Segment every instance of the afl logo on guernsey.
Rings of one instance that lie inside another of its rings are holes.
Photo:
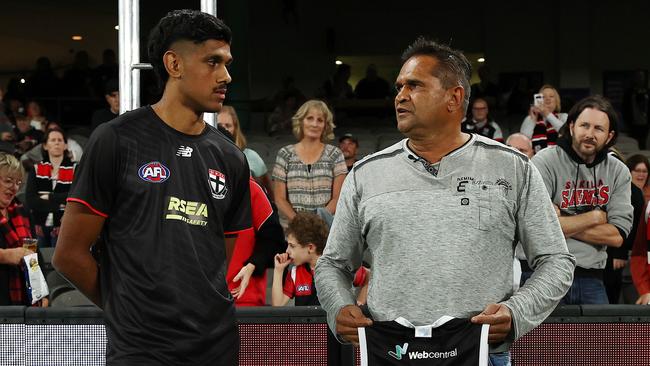
[[[138,171],[138,174],[141,179],[147,182],[154,183],[161,183],[165,181],[169,178],[170,174],[170,170],[160,162],[150,162],[141,166]]]
[[[224,174],[217,170],[209,169],[208,174],[209,178],[208,181],[212,196],[216,199],[223,199],[225,196],[228,190],[226,186],[226,178]]]

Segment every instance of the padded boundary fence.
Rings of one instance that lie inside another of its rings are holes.
[[[650,365],[650,343],[646,340],[650,331],[650,306],[621,305],[593,306],[584,305],[559,307],[542,325],[518,340],[511,348],[513,364],[517,366],[564,365]],[[106,340],[101,310],[94,307],[50,308],[0,307],[0,365],[103,365]],[[237,313],[241,343],[240,365],[252,366],[295,365],[307,366],[316,365],[328,365],[326,314],[318,307],[259,307],[238,309]],[[352,366],[359,363],[358,355],[351,346],[343,346],[340,359],[330,361],[330,365]]]

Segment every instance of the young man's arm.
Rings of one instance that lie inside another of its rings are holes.
[[[274,259],[275,265],[273,276],[272,289],[272,306],[285,306],[291,298],[284,293],[283,282],[283,277],[284,271],[290,263],[290,260],[287,253],[283,253],[281,254],[277,254]]]
[[[101,294],[99,284],[99,272],[97,263],[91,254],[90,248],[98,237],[104,224],[105,218],[92,212],[89,208],[78,202],[68,202],[62,220],[60,232],[52,261],[54,268],[58,271],[94,303],[101,308]]]

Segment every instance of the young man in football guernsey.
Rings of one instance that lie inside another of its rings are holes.
[[[228,235],[250,228],[249,170],[244,154],[223,135],[203,121],[203,113],[220,111],[228,85],[232,81],[227,68],[232,59],[230,50],[231,32],[225,24],[211,15],[191,10],[179,10],[168,13],[152,30],[148,45],[149,58],[165,89],[159,103],[128,112],[98,127],[90,138],[70,193],[53,262],[57,269],[104,311],[106,331],[108,339],[106,365],[237,365],[239,342],[232,297],[226,285],[226,266],[235,240]],[[100,264],[95,262],[89,251],[95,240]]]
[[[508,344],[539,324],[550,314],[571,284],[575,259],[568,251],[558,220],[539,172],[524,155],[502,144],[475,134],[461,133],[461,123],[469,102],[470,64],[462,53],[421,37],[405,51],[402,58],[404,62],[395,84],[398,92],[395,101],[398,129],[408,138],[357,162],[345,180],[325,250],[315,268],[315,281],[321,305],[327,312],[330,328],[347,341],[358,342],[358,328],[403,317],[415,326],[431,328],[445,316],[469,319],[473,324],[489,324],[490,360],[495,365],[509,365]],[[370,281],[367,303],[369,314],[365,315],[357,305],[350,289],[353,271],[360,267],[364,250],[369,250],[373,259],[373,275]],[[520,242],[536,272],[528,282],[516,292],[512,291],[514,246]],[[448,353],[452,365],[475,365],[479,362],[454,363],[455,356]],[[396,342],[385,346],[394,352]],[[429,354],[434,350],[418,350]]]

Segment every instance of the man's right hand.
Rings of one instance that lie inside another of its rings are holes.
[[[359,306],[353,305],[347,305],[340,310],[336,318],[336,332],[342,337],[356,346],[360,345],[359,344],[358,332],[357,328],[364,327],[372,325],[372,320],[365,316]]]

